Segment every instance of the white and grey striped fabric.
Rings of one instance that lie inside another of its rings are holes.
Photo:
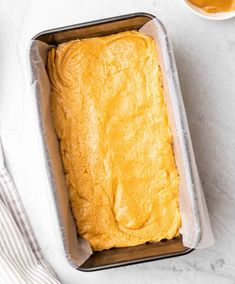
[[[26,214],[19,196],[13,181],[10,176],[5,167],[2,149],[0,144],[0,284],[56,284],[60,283],[54,273],[41,254],[40,249],[36,240],[30,223]]]

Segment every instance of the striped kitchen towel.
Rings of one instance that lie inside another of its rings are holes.
[[[60,283],[52,270],[41,254],[40,249],[36,240],[30,223],[13,181],[5,167],[2,149],[0,143],[0,284],[56,284]]]

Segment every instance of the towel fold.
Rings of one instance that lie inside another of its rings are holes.
[[[60,283],[56,276],[42,255],[31,225],[25,211],[14,183],[5,167],[1,143],[0,144],[0,283],[5,284],[56,284]]]

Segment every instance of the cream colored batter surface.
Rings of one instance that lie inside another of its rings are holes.
[[[172,137],[169,125],[164,98],[160,67],[158,61],[155,43],[151,38],[135,31],[131,31],[108,36],[67,42],[60,45],[49,52],[48,59],[48,72],[52,86],[51,97],[51,106],[55,128],[59,139],[69,195],[72,209],[80,236],[89,241],[94,251],[118,247],[133,246],[149,242],[155,242],[164,239],[171,239],[178,235],[181,224],[178,201],[179,176],[176,168],[172,146]]]

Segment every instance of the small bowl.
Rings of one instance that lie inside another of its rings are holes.
[[[195,14],[203,18],[210,20],[218,21],[219,20],[224,20],[229,19],[235,17],[235,11],[224,12],[214,13],[208,13],[206,12],[202,9],[197,7],[191,3],[187,0],[183,0],[183,1],[188,9]]]

